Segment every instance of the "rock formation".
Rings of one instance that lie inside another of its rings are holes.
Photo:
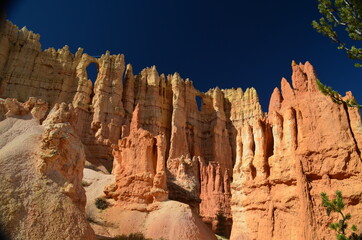
[[[24,28],[20,30],[9,22],[5,22],[5,30],[1,33],[2,51],[0,58],[1,85],[0,96],[4,98],[11,97],[24,102],[29,96],[43,99],[52,107],[58,103],[72,104],[76,116],[73,123],[78,135],[85,147],[87,161],[97,165],[103,165],[111,169],[113,157],[112,152],[119,141],[125,143],[127,137],[133,138],[138,128],[148,131],[151,139],[161,135],[164,140],[163,148],[169,198],[187,203],[197,211],[199,207],[204,219],[211,222],[221,210],[231,224],[231,218],[229,204],[221,203],[222,199],[229,199],[230,190],[218,188],[211,193],[203,192],[211,189],[201,187],[200,178],[207,179],[207,174],[222,174],[221,178],[229,177],[232,170],[235,148],[233,139],[236,133],[235,127],[252,118],[263,114],[254,89],[248,89],[244,94],[241,89],[222,90],[215,88],[204,94],[195,89],[189,79],[183,80],[177,73],[173,75],[159,75],[155,67],[147,68],[137,75],[133,74],[131,64],[126,67],[124,85],[122,79],[125,68],[123,55],[112,55],[108,52],[99,59],[84,54],[80,48],[75,55],[70,53],[67,46],[60,50],[48,49],[42,52],[39,41],[39,36]],[[92,63],[97,63],[98,75],[94,84],[88,79],[87,68]],[[218,172],[200,171],[200,161],[204,162],[204,166],[209,164],[220,169]],[[137,125],[131,130],[131,121],[137,111]],[[221,197],[216,202],[212,197],[216,190]],[[202,102],[201,108],[197,107],[196,98],[200,98]],[[213,181],[219,177],[210,176],[209,181]],[[117,160],[114,165],[117,169]]]
[[[0,37],[1,48],[0,53],[0,96],[4,98],[15,98],[22,102],[26,101],[30,95],[48,102],[51,108],[57,103],[72,103],[78,115],[76,130],[86,148],[87,160],[98,164],[102,163],[110,167],[112,156],[111,144],[116,144],[120,136],[121,125],[124,114],[122,103],[122,78],[125,66],[124,65],[124,55],[111,55],[107,52],[98,59],[83,53],[83,49],[79,48],[76,54],[72,54],[67,46],[57,51],[52,48],[42,51],[39,41],[40,36],[24,28],[20,30],[14,25],[9,22],[5,22]],[[86,68],[92,63],[97,64],[99,72],[95,85],[88,79]]]
[[[341,190],[348,206],[345,212],[350,212],[353,216],[353,224],[362,225],[361,208],[360,202],[362,196],[361,173],[362,169],[361,160],[361,135],[362,131],[361,118],[357,109],[349,109],[345,106],[333,103],[330,98],[325,96],[317,89],[315,72],[310,63],[296,65],[293,61],[292,87],[284,77],[281,82],[281,92],[277,87],[273,92],[270,102],[268,119],[260,119],[244,126],[237,141],[242,147],[236,162],[234,169],[232,188],[232,205],[233,227],[231,239],[330,239],[333,234],[326,226],[333,220],[327,216],[321,204],[320,192],[326,192],[331,195],[337,190]]]
[[[315,84],[316,76],[313,68],[309,63],[296,65],[293,61],[292,87],[283,77],[280,90],[276,88],[271,97],[268,115],[262,112],[256,89],[211,89],[205,93],[198,91],[189,79],[183,80],[178,73],[171,75],[158,74],[155,65],[134,75],[131,64],[125,65],[124,55],[112,55],[108,52],[99,58],[89,56],[80,49],[73,55],[66,46],[60,50],[50,49],[41,51],[38,35],[24,28],[20,30],[9,22],[5,22],[0,37],[0,97],[5,99],[0,102],[0,124],[5,124],[16,116],[31,119],[43,135],[41,142],[40,155],[36,160],[39,176],[55,183],[60,195],[78,209],[73,214],[83,213],[85,204],[84,190],[81,185],[82,170],[85,158],[87,164],[107,174],[112,171],[115,180],[103,190],[90,191],[108,198],[112,208],[103,212],[90,211],[105,221],[127,229],[126,224],[116,216],[112,216],[112,211],[140,225],[138,229],[150,237],[163,236],[172,239],[180,239],[168,232],[159,235],[150,221],[170,216],[163,212],[173,207],[185,213],[176,221],[165,224],[183,236],[176,226],[189,218],[194,235],[184,236],[190,239],[212,238],[209,230],[202,225],[197,215],[214,231],[226,236],[231,235],[231,239],[327,239],[332,233],[325,227],[333,219],[326,216],[320,204],[320,192],[325,191],[330,195],[337,189],[342,190],[347,202],[347,211],[362,212],[360,184],[361,170],[362,123],[359,111],[336,104],[319,92]],[[88,79],[87,67],[92,63],[97,65],[98,74],[94,83]],[[122,233],[92,225],[98,231],[105,231],[109,237]],[[81,233],[93,235],[80,219]],[[353,222],[362,224],[362,214],[353,214]],[[345,98],[354,98],[349,92]],[[141,217],[136,222],[134,216]],[[107,177],[107,183],[113,179]]]
[[[0,181],[2,192],[0,199],[0,208],[1,214],[0,223],[7,235],[12,239],[95,239],[94,232],[84,217],[85,193],[81,184],[83,175],[82,171],[84,167],[85,156],[81,142],[69,122],[72,114],[66,105],[56,105],[40,126],[39,121],[45,117],[47,106],[44,101],[33,98],[22,104],[13,99],[0,100],[0,116],[4,116],[0,122],[0,162],[1,168],[0,172],[2,177]]]
[[[117,204],[122,204],[128,206],[132,203],[149,204],[155,201],[164,201],[168,199],[166,180],[165,152],[166,146],[165,136],[161,135],[153,137],[151,133],[146,130],[137,127],[138,117],[138,106],[134,113],[131,125],[131,134],[119,141],[118,147],[114,151],[115,158],[113,163],[114,165],[112,173],[116,176],[116,182],[106,189],[106,196],[116,199]]]

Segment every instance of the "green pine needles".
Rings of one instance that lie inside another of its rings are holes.
[[[327,215],[330,216],[330,214],[334,212],[340,214],[341,218],[338,222],[334,223],[332,223],[328,226],[333,230],[336,231],[336,236],[337,240],[362,240],[362,234],[357,235],[357,227],[354,225],[351,227],[352,233],[349,237],[347,237],[346,232],[348,225],[347,221],[351,219],[351,215],[349,213],[345,215],[342,211],[344,209],[345,205],[343,201],[342,192],[337,190],[336,192],[336,196],[334,199],[330,200],[326,193],[323,192],[321,193],[322,203],[323,206],[326,207]]]
[[[357,47],[351,44],[347,44],[346,42],[341,40],[340,34],[336,32],[342,28],[344,28],[349,38],[354,41],[362,41],[362,0],[318,0],[318,8],[320,13],[325,16],[318,21],[313,21],[312,26],[320,33],[330,38],[334,42],[338,44],[338,49],[345,50],[349,58],[355,60],[362,60],[362,48]],[[356,62],[355,67],[362,67],[362,64]]]
[[[332,88],[321,83],[319,79],[316,79],[316,83],[318,87],[318,88],[324,95],[329,96],[332,100],[334,102],[338,104],[346,104],[347,107],[351,107],[362,108],[362,105],[360,105],[354,100],[356,99],[351,99],[343,100],[340,94],[336,91],[332,89]]]
[[[324,16],[318,21],[313,21],[312,26],[320,33],[326,36],[338,45],[338,49],[345,50],[349,58],[358,61],[362,61],[362,48],[354,46],[355,41],[362,41],[362,0],[318,0],[318,6],[319,12]],[[317,79],[317,84],[320,91],[325,95],[330,96],[333,102],[340,104],[346,104],[347,107],[354,107],[361,108],[361,105],[357,104],[355,100],[348,100],[344,101],[341,97],[339,93],[331,88],[324,85]],[[349,38],[347,42],[341,40],[340,33],[336,32],[341,30],[343,27]],[[362,67],[362,64],[356,62],[355,67]]]

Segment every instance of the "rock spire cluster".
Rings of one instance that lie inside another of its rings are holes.
[[[116,180],[104,189],[105,197],[111,200],[118,209],[155,213],[163,207],[170,208],[173,201],[183,202],[177,209],[190,209],[189,219],[200,217],[214,232],[223,229],[222,234],[237,239],[327,239],[331,234],[326,226],[331,219],[326,216],[319,197],[320,192],[332,193],[337,189],[342,191],[347,200],[347,210],[353,213],[354,224],[362,224],[362,206],[361,165],[362,130],[361,117],[358,110],[336,104],[318,91],[315,81],[317,77],[311,63],[300,64],[292,63],[292,85],[283,77],[280,89],[275,88],[271,97],[268,114],[262,113],[256,89],[211,89],[205,93],[198,91],[189,79],[184,80],[178,73],[171,75],[159,74],[155,66],[143,70],[135,75],[130,64],[125,65],[124,55],[112,55],[108,52],[97,58],[87,55],[80,47],[74,55],[66,46],[60,50],[50,49],[42,51],[38,35],[24,28],[19,29],[10,22],[5,22],[0,37],[0,125],[15,118],[33,119],[42,137],[39,157],[34,160],[38,167],[38,174],[57,184],[57,194],[63,194],[80,212],[84,211],[85,197],[81,182],[84,164],[114,175]],[[211,233],[196,220],[197,230],[189,239],[199,239]],[[95,83],[88,79],[87,67],[92,63],[96,64],[98,71]],[[95,236],[93,232],[86,223],[81,231],[80,240],[89,233],[90,239]],[[196,98],[201,98],[201,108],[197,103]],[[0,219],[10,225],[12,220]],[[345,98],[354,98],[349,92]],[[25,233],[30,226],[24,226]],[[0,134],[6,136],[6,131]]]

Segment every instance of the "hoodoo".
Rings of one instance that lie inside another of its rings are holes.
[[[0,172],[3,177],[0,183],[3,193],[0,198],[1,213],[0,220],[6,234],[15,239],[38,239],[46,233],[47,239],[94,239],[98,236],[112,237],[141,231],[148,238],[183,239],[216,239],[214,233],[235,239],[293,239],[298,240],[329,239],[332,234],[327,226],[334,218],[326,215],[320,199],[320,192],[331,194],[340,189],[345,199],[347,212],[353,213],[353,225],[362,226],[362,182],[361,170],[362,124],[359,110],[334,103],[319,91],[316,84],[317,76],[311,63],[300,64],[292,63],[292,85],[283,77],[280,89],[275,88],[270,100],[268,113],[262,112],[256,89],[211,89],[205,93],[195,89],[191,80],[185,80],[177,73],[170,75],[159,74],[154,66],[135,74],[123,55],[112,55],[108,51],[99,58],[91,57],[80,48],[74,55],[68,48],[41,50],[40,36],[24,28],[19,29],[7,20],[0,35]],[[95,83],[88,79],[87,68],[92,62],[96,64],[98,71]],[[108,208],[99,211],[93,204],[98,197],[107,202]],[[354,98],[349,91],[346,98]],[[199,97],[201,105],[196,104]]]

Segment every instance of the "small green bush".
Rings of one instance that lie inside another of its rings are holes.
[[[334,212],[339,214],[341,218],[338,222],[329,224],[329,227],[336,232],[336,236],[337,240],[362,240],[362,233],[358,234],[357,232],[358,230],[356,226],[352,224],[351,231],[352,232],[349,237],[348,235],[347,237],[347,231],[348,225],[347,221],[351,219],[351,214],[347,213],[348,214],[345,214],[341,211],[344,210],[345,205],[343,201],[342,192],[337,190],[336,192],[336,196],[334,199],[330,200],[326,193],[322,192],[321,195],[322,200],[322,204],[326,209],[328,217],[330,214]]]
[[[116,240],[153,240],[150,238],[145,238],[143,234],[138,232],[139,233],[132,233],[128,235],[128,236],[124,234],[122,235],[115,236],[115,237],[111,239]],[[167,239],[160,238],[157,240],[165,240]]]
[[[127,236],[123,234],[124,235],[118,235],[112,238],[112,240],[128,240],[128,236]]]
[[[86,181],[83,180],[82,182],[82,186],[85,187],[90,186],[90,183]]]
[[[101,197],[95,199],[95,206],[99,209],[103,210],[107,208],[108,207],[108,203],[105,198],[99,198]]]

